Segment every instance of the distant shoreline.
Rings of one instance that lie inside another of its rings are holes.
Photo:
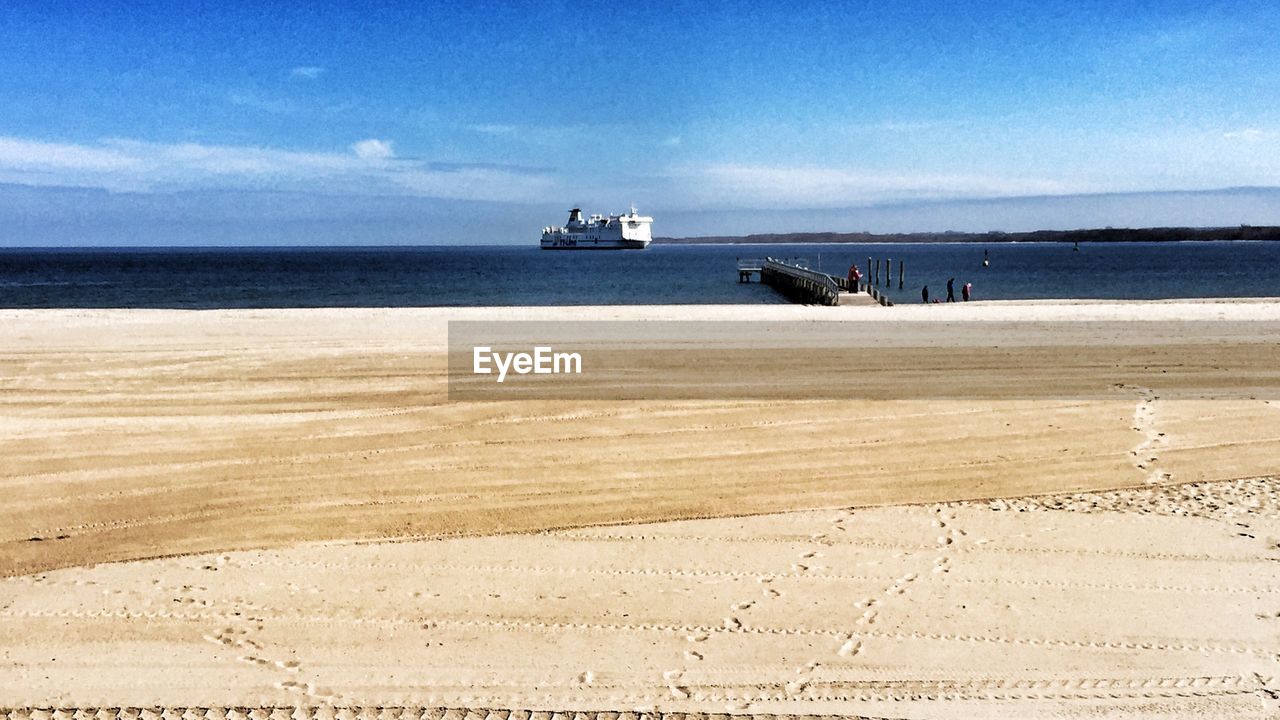
[[[882,234],[858,232],[853,233],[813,232],[756,234],[733,236],[655,237],[652,244],[842,244],[915,243],[1113,242],[1252,241],[1280,241],[1280,226],[1243,226],[1208,228],[1172,227],[1168,228],[1109,228],[1056,231],[1048,230],[1014,233],[996,232],[974,233],[955,232]]]

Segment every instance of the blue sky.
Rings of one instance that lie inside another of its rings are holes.
[[[1280,205],[1266,193],[1224,205],[1220,188],[1280,186],[1280,45],[1280,7],[1273,3],[1136,2],[666,3],[396,3],[370,10],[371,3],[115,3],[9,2],[0,13],[0,244],[188,244],[196,242],[527,242],[572,205],[613,212],[633,202],[657,218],[656,233],[679,235],[791,230],[1007,230],[1098,225],[1280,223]]]

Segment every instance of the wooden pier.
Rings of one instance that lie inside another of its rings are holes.
[[[758,272],[762,281],[795,302],[833,306],[838,305],[892,305],[890,301],[870,285],[866,286],[867,294],[862,294],[859,287],[851,288],[845,278],[835,277],[794,263],[765,257],[756,267],[744,266],[744,261],[739,261],[740,281],[749,281],[750,272]]]
[[[787,258],[737,258],[737,265],[740,283],[749,283],[753,274],[762,280],[762,271],[765,264],[770,261],[807,270],[811,264],[809,259],[804,257],[791,257]]]

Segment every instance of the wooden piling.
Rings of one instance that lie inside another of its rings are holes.
[[[904,286],[905,272],[905,264],[902,260],[899,263],[899,278],[898,289],[902,290]]]

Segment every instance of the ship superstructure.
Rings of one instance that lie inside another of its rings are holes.
[[[639,215],[633,205],[628,214],[603,216],[595,213],[584,221],[581,209],[575,208],[570,211],[569,219],[564,227],[544,227],[541,242],[542,249],[644,249],[652,240],[651,229],[652,217]]]

